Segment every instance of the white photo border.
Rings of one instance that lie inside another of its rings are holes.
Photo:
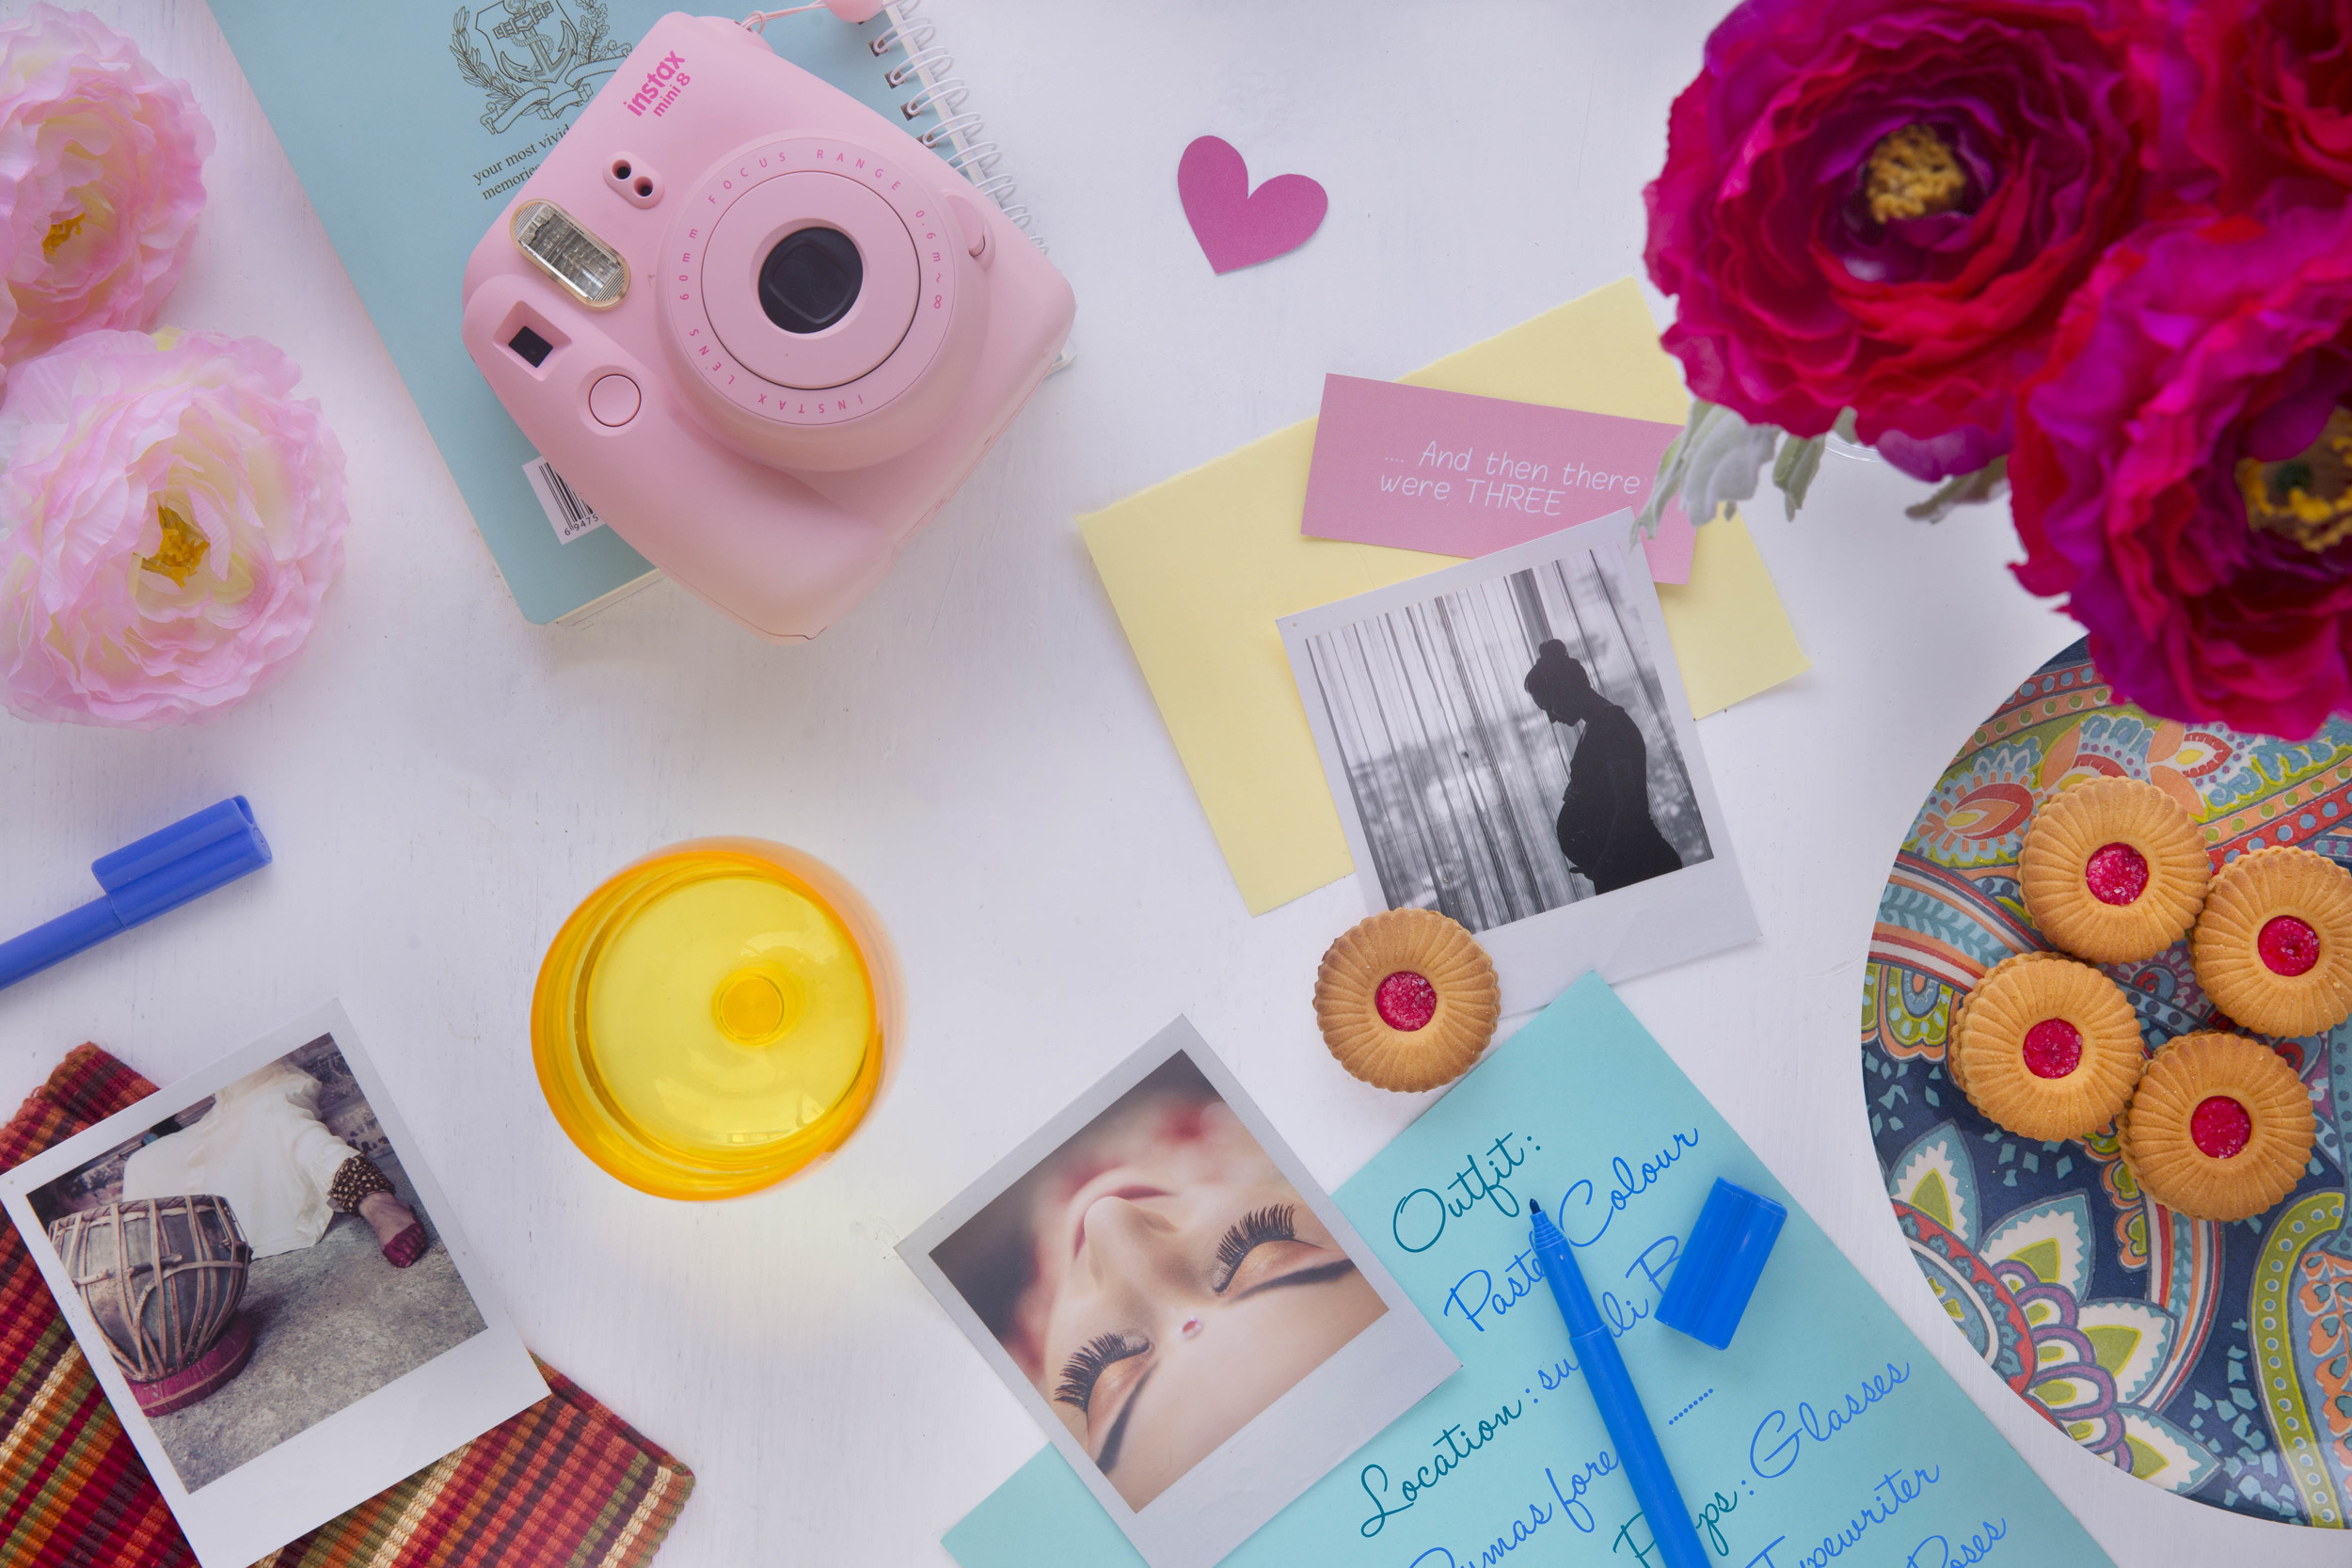
[[[1179,1016],[900,1243],[898,1252],[1032,1417],[1151,1568],[1209,1568],[1459,1369],[1459,1360],[1186,1019]],[[1130,1508],[937,1263],[931,1252],[1159,1067],[1181,1053],[1202,1074],[1373,1286],[1387,1310],[1140,1510]]]
[[[341,1004],[332,1002],[261,1037],[0,1175],[0,1204],[17,1227],[116,1413],[203,1568],[245,1568],[297,1537],[407,1478],[548,1396],[548,1388],[460,1232],[454,1215]],[[148,1128],[322,1036],[332,1036],[426,1211],[431,1229],[447,1252],[485,1324],[483,1331],[191,1493],[139,1406],[29,1202],[31,1193],[103,1156]]]
[[[1476,934],[1497,967],[1502,1014],[1515,1017],[1544,1006],[1589,969],[1613,985],[1759,939],[1760,931],[1711,780],[1645,557],[1633,536],[1633,512],[1623,511],[1366,594],[1279,619],[1278,625],[1335,808],[1343,827],[1369,913],[1388,909],[1368,839],[1355,803],[1328,711],[1320,695],[1305,643],[1311,637],[1589,549],[1622,571],[1636,628],[1667,697],[1664,709],[1707,832],[1708,860]]]

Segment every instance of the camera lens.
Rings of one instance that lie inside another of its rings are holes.
[[[772,247],[760,267],[758,292],[763,311],[776,326],[798,335],[818,332],[837,323],[858,297],[864,276],[863,262],[855,243],[838,230],[812,226],[788,234]]]

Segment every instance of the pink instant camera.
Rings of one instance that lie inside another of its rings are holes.
[[[663,572],[754,631],[776,641],[814,637],[883,577],[902,542],[955,491],[1041,381],[1064,342],[1075,309],[1069,285],[1012,222],[912,136],[835,88],[777,57],[760,36],[733,22],[671,13],[658,21],[476,247],[464,275],[463,339],[474,361],[527,436],[601,517]]]

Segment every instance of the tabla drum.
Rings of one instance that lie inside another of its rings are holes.
[[[227,1200],[215,1195],[191,1195],[113,1202],[56,1220],[48,1232],[72,1283],[99,1325],[125,1376],[135,1383],[155,1383],[185,1372],[207,1355],[229,1330],[244,1292],[252,1252]]]

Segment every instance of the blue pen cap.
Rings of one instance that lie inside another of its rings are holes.
[[[1655,1315],[1661,1322],[1719,1350],[1727,1349],[1788,1215],[1774,1201],[1718,1178],[1680,1255]]]
[[[271,863],[272,852],[245,797],[239,796],[216,803],[92,863],[92,870],[117,917],[125,927],[139,924]]]

